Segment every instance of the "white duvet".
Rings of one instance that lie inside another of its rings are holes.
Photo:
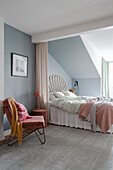
[[[80,105],[81,103],[85,103],[87,99],[88,100],[93,98],[95,97],[85,96],[78,96],[73,98],[71,97],[66,97],[68,96],[62,98],[58,98],[54,101],[50,102],[50,105],[64,110],[71,113],[75,113],[79,112]]]

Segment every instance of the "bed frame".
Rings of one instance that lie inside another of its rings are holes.
[[[50,107],[50,123],[53,124],[66,126],[78,128],[92,130],[92,127],[91,122],[84,120],[82,120],[78,118],[78,114],[76,114],[70,113],[55,107],[51,106]],[[56,91],[68,90],[66,83],[63,78],[62,78],[58,75],[50,75],[49,78],[49,93],[52,93]],[[110,129],[108,131],[109,133],[113,133],[113,124]],[[101,133],[101,130],[99,126],[97,125],[96,131],[100,131]]]

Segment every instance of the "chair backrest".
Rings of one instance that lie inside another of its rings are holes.
[[[14,98],[13,99],[13,100],[17,110],[18,118],[19,121],[22,122],[27,118],[30,117],[27,111],[27,110],[24,105],[17,102],[16,102]],[[11,123],[12,119],[12,112],[13,108],[11,102],[12,98],[8,98],[4,100],[3,103],[3,107],[4,113],[6,113],[7,118],[10,123]]]
[[[5,99],[3,102],[3,107],[4,113],[6,113],[7,118],[10,123],[11,123],[12,118],[11,109],[12,107],[9,99]]]

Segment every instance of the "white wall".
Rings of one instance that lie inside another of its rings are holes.
[[[3,133],[3,115],[1,105],[2,107],[2,101],[4,98],[4,22],[2,18],[0,18],[0,140],[2,140],[4,138]]]
[[[72,79],[66,72],[57,62],[48,52],[48,67],[49,65],[48,70],[48,76],[55,74],[60,75],[65,81],[69,90],[70,89],[72,88]]]
[[[2,19],[0,17],[0,99],[3,99],[4,97],[4,23]]]

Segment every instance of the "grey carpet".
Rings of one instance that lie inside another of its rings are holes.
[[[43,146],[39,143],[38,139],[34,133],[23,140],[22,146],[18,146],[18,144],[16,144],[10,147],[6,145],[0,146],[0,170],[113,170],[113,135],[111,134],[95,133],[87,130],[83,130],[67,127],[53,125],[49,125],[46,129],[46,133],[47,141]]]

